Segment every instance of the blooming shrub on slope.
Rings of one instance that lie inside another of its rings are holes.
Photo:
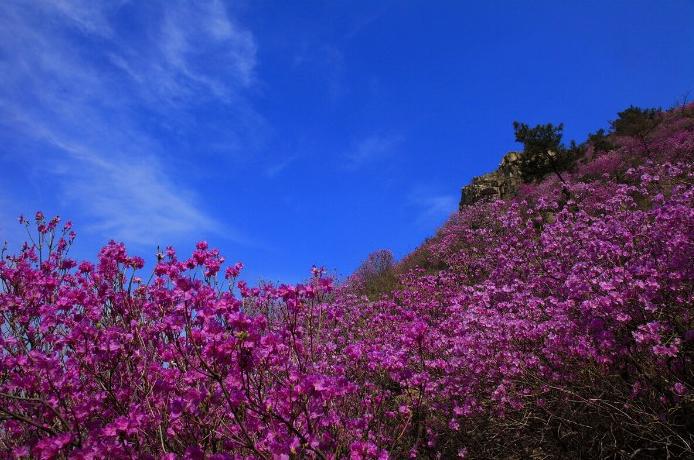
[[[46,224],[41,214],[36,219],[39,230],[37,244],[26,245],[18,256],[9,256],[0,266],[3,289],[0,306],[3,315],[0,370],[0,445],[7,455],[51,458],[64,451],[76,458],[117,458],[150,457],[176,453],[199,459],[206,453],[227,452],[264,459],[279,454],[325,457],[324,452],[339,452],[340,445],[335,420],[346,412],[344,397],[354,391],[353,385],[330,369],[321,356],[325,351],[310,340],[319,335],[325,307],[320,302],[333,286],[317,270],[309,284],[252,290],[240,283],[241,299],[221,287],[218,276],[223,259],[202,241],[189,259],[179,260],[171,248],[156,267],[149,283],[136,276],[143,260],[128,256],[123,245],[112,242],[102,249],[96,266],[86,262],[77,265],[65,255],[73,237],[54,238],[57,218]],[[239,271],[237,266],[227,269],[225,278],[232,284]],[[263,309],[272,315],[248,314]]]
[[[431,430],[420,445],[452,455],[461,443],[477,456],[505,456],[527,445],[526,457],[538,449],[551,456],[569,455],[570,449],[594,447],[594,453],[615,453],[625,441],[604,438],[599,426],[636,431],[633,451],[639,448],[670,448],[681,453],[692,449],[691,405],[693,324],[692,317],[694,266],[694,176],[691,166],[666,165],[661,168],[644,166],[628,174],[643,177],[639,185],[605,184],[599,187],[571,184],[572,198],[559,209],[558,203],[540,199],[536,204],[495,202],[463,211],[442,229],[434,245],[450,268],[432,276],[410,274],[388,304],[393,310],[387,317],[382,306],[367,323],[383,332],[361,340],[371,366],[378,362],[401,386],[417,392],[422,426]],[[544,429],[558,440],[541,440]],[[551,425],[557,418],[565,426]],[[671,181],[687,183],[671,186]]]
[[[31,458],[454,458],[654,457],[694,455],[693,397],[694,303],[694,126],[686,112],[667,113],[646,139],[614,139],[615,149],[578,166],[561,185],[553,178],[525,187],[515,200],[480,203],[453,216],[426,245],[427,268],[402,270],[392,290],[372,299],[363,296],[358,282],[336,288],[318,268],[304,285],[250,287],[238,280],[241,264],[225,268],[222,256],[202,241],[189,258],[180,259],[172,248],[162,254],[151,275],[143,271],[143,260],[128,255],[123,244],[112,242],[102,249],[95,264],[70,260],[67,254],[75,233],[38,213],[33,241],[15,255],[3,255],[0,267],[0,452],[3,457]]]

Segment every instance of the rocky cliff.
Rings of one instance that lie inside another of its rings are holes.
[[[496,171],[480,176],[476,177],[467,185],[462,188],[461,199],[459,205],[461,209],[465,206],[472,204],[486,198],[493,199],[502,199],[513,195],[516,191],[521,182],[520,157],[520,152],[510,152],[505,155]]]

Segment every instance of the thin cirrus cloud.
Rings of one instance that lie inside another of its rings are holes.
[[[63,199],[75,204],[87,214],[92,222],[90,229],[104,235],[136,244],[151,244],[177,235],[188,234],[203,228],[221,235],[222,229],[220,224],[200,211],[194,204],[194,199],[184,190],[178,190],[165,173],[158,157],[143,152],[133,157],[113,157],[100,153],[97,146],[87,146],[83,143],[72,144],[67,140],[40,126],[26,124],[24,128],[60,154],[56,157],[44,156],[42,161],[55,177],[70,185],[64,189]],[[233,230],[225,229],[231,239],[241,242],[245,239]]]
[[[429,188],[423,187],[418,187],[413,190],[409,196],[408,204],[412,207],[417,209],[416,222],[423,225],[436,225],[440,224],[442,220],[450,216],[457,208],[458,204],[457,199],[454,195],[437,193]]]
[[[345,164],[347,169],[352,170],[356,170],[372,163],[374,163],[388,157],[395,152],[396,148],[401,145],[404,139],[401,135],[396,134],[380,135],[369,136],[357,142],[354,146],[352,150],[345,155]]]
[[[58,201],[82,211],[97,233],[135,243],[150,244],[168,238],[199,232],[214,232],[240,242],[245,238],[204,210],[190,183],[180,174],[165,145],[141,124],[146,120],[161,132],[196,123],[193,112],[200,101],[213,101],[228,117],[260,119],[243,95],[254,84],[257,48],[252,33],[240,26],[219,1],[134,4],[126,1],[100,2],[61,0],[26,2],[9,0],[0,4],[0,136],[13,139],[13,148],[2,153],[26,172],[47,175],[58,184]],[[123,27],[121,16],[129,14],[127,8],[142,8],[147,20],[141,28]]]
[[[299,155],[292,155],[285,159],[277,162],[266,169],[265,172],[266,177],[270,178],[274,178],[282,173],[295,162],[299,159]]]

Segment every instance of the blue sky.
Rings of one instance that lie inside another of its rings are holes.
[[[156,246],[173,244],[184,254],[201,238],[222,249],[229,261],[244,260],[248,279],[299,281],[315,263],[347,275],[374,249],[389,248],[399,257],[413,249],[456,209],[460,188],[474,176],[492,170],[505,152],[515,148],[511,121],[566,123],[566,138],[581,140],[628,105],[668,107],[689,90],[694,97],[694,1],[356,1],[239,1],[178,1],[4,0],[0,7],[0,238],[16,242],[21,238],[15,217],[38,210],[72,219],[78,231],[77,256],[90,259],[109,238],[125,241],[132,252],[150,259]]]

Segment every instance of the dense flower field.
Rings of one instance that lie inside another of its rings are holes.
[[[399,272],[396,288],[374,300],[360,295],[358,274],[338,287],[317,267],[305,284],[251,287],[238,280],[242,264],[226,266],[220,253],[200,241],[190,257],[179,257],[172,247],[161,254],[153,273],[115,241],[103,247],[95,263],[74,261],[66,255],[75,236],[70,225],[37,214],[32,221],[22,220],[33,237],[17,255],[3,254],[0,271],[0,455],[21,458],[353,458],[517,458],[694,456],[694,316],[694,105],[662,114],[660,125],[646,139],[616,138],[616,149],[600,154],[591,150],[563,184],[550,177],[540,183],[525,185],[516,199],[473,205],[456,214],[420,250],[430,264]]]

